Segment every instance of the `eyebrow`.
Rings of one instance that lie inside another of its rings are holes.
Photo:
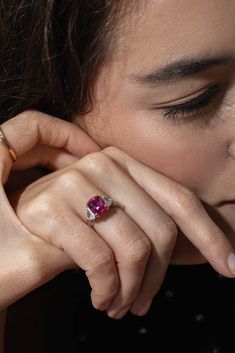
[[[172,63],[170,63],[163,67],[155,69],[149,73],[137,76],[132,76],[132,81],[134,80],[135,82],[151,86],[156,86],[176,82],[185,78],[199,74],[213,68],[226,64],[235,62],[235,55],[226,55],[221,56],[209,57],[204,57],[188,59],[182,59]]]

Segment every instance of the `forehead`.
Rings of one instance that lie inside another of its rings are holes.
[[[221,54],[230,53],[235,50],[235,0],[156,0],[140,0],[140,5],[138,11],[134,11],[120,27],[119,43],[116,58],[117,61],[125,59],[125,66],[136,68],[136,64],[141,70],[149,69],[150,65],[163,65],[175,59],[187,56],[194,56],[209,54]]]

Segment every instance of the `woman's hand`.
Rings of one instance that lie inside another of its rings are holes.
[[[100,150],[100,148],[80,129],[74,125],[36,111],[27,111],[0,125],[5,136],[12,145],[16,152],[18,158],[13,165],[8,149],[0,142],[0,210],[1,214],[0,221],[0,311],[35,288],[46,282],[64,270],[76,266],[69,256],[64,253],[61,249],[56,248],[37,237],[24,227],[13,211],[7,199],[3,185],[7,180],[10,173],[11,169],[20,169],[29,168],[39,163],[49,165],[53,167],[59,168],[74,162],[80,157],[90,152]],[[39,146],[41,144],[48,146]]]
[[[43,177],[26,188],[24,192],[12,201],[17,214],[21,220],[29,230],[43,239],[69,254],[76,264],[86,271],[92,289],[91,296],[94,307],[101,310],[107,310],[108,315],[115,318],[120,318],[130,309],[133,313],[141,315],[147,312],[154,296],[159,290],[172,255],[179,228],[218,272],[227,277],[235,277],[228,268],[227,257],[233,250],[229,242],[223,233],[208,215],[201,203],[190,190],[135,160],[122,151],[114,147],[109,147],[104,150],[88,154],[72,165]],[[102,217],[96,220],[93,229],[86,224],[86,203],[94,195],[106,195],[125,206],[125,211],[118,207],[113,207]]]

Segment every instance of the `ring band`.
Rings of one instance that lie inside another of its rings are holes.
[[[105,213],[110,207],[115,206],[124,209],[124,207],[118,203],[113,201],[112,198],[104,196],[99,195],[95,195],[88,201],[86,206],[87,214],[87,224],[92,227],[93,227],[95,220]]]
[[[8,141],[5,136],[1,128],[0,126],[0,141],[8,150],[11,158],[14,163],[16,160],[16,153],[14,149]]]

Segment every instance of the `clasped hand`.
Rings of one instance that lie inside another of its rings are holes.
[[[221,274],[228,277],[235,277],[228,268],[227,259],[229,254],[233,252],[232,246],[220,228],[212,221],[201,202],[191,190],[141,163],[116,147],[112,146],[102,149],[79,128],[71,124],[35,111],[29,111],[4,123],[2,127],[15,149],[18,157],[13,166],[4,148],[0,149],[2,182],[7,186],[7,180],[11,169],[20,170],[40,165],[49,166],[53,171],[30,184],[25,188],[6,195],[3,186],[0,193],[1,214],[0,255],[0,307],[4,307],[56,275],[65,269],[79,267],[85,271],[91,287],[91,298],[93,306],[100,310],[105,310],[110,317],[121,318],[130,310],[134,314],[143,315],[147,312],[155,295],[159,291],[169,263],[198,263],[207,261]],[[105,195],[125,206],[125,210],[117,207],[110,208],[104,216],[96,220],[93,229],[86,224],[86,203],[93,195]],[[191,260],[176,250],[179,234],[186,239],[185,244],[191,243],[195,258]],[[24,131],[27,124],[26,135]]]

